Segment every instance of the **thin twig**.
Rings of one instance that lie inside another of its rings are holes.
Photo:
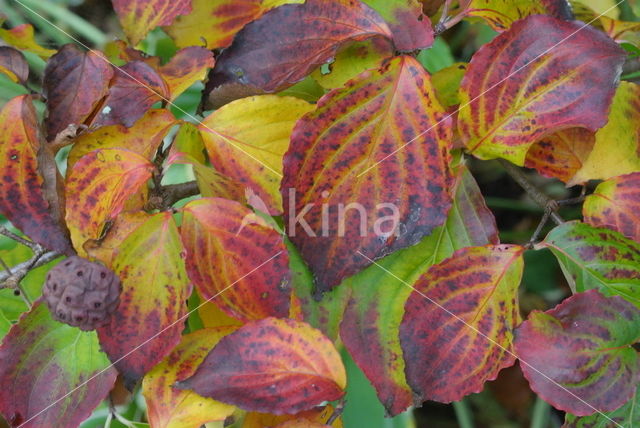
[[[332,425],[342,413],[345,405],[344,399],[341,399],[335,406],[332,414],[329,418],[326,423],[326,425]]]
[[[27,275],[30,270],[46,264],[63,255],[53,251],[49,252],[38,252],[29,260],[12,267],[12,273],[4,272],[6,271],[0,272],[0,288],[9,288],[16,289],[21,280]]]
[[[0,226],[0,234],[5,236],[21,244],[26,246],[31,249],[35,252],[40,251],[42,247],[38,244],[32,241],[26,239],[12,232],[4,226]]]
[[[509,162],[503,159],[498,159],[499,163],[503,166],[506,171],[527,193],[534,201],[546,210],[550,210],[550,217],[555,223],[559,225],[564,223],[564,221],[556,211],[557,209],[557,203],[541,191],[532,183],[528,179],[521,169]]]

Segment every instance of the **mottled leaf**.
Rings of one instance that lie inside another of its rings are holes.
[[[4,40],[7,44],[16,48],[22,50],[34,53],[44,59],[48,58],[55,54],[56,50],[44,48],[35,40],[34,33],[34,27],[30,24],[22,24],[10,29],[4,29],[0,28],[0,38]]]
[[[0,174],[0,213],[4,216],[29,237],[47,248],[71,255],[73,250],[66,232],[56,219],[45,196],[43,185],[44,181],[38,169],[38,155],[46,148],[42,147],[44,140],[40,134],[36,112],[29,96],[25,95],[11,99],[0,112]]]
[[[184,336],[178,346],[161,362],[156,366],[144,377],[142,385],[142,392],[146,402],[149,421],[152,427],[182,428],[198,428],[207,422],[216,421],[222,421],[234,412],[235,407],[209,398],[201,397],[192,391],[176,389],[172,386],[177,380],[184,379],[193,375],[206,356],[221,338],[235,330],[234,326],[214,328],[202,329]]]
[[[339,354],[331,342],[317,330],[304,323],[288,319],[270,318],[250,322],[222,339],[207,356],[194,375],[179,384],[180,388],[191,389],[202,395],[236,405],[246,410],[278,414],[293,413],[310,409],[323,402],[336,400],[343,395],[346,384],[346,373]]]
[[[195,45],[210,49],[227,48],[231,43],[236,33],[242,29],[248,23],[255,20],[271,8],[288,3],[301,3],[301,0],[273,0],[269,1],[261,0],[192,0],[192,12],[187,15],[177,17],[173,24],[164,29],[173,38],[177,46],[184,47]]]
[[[438,99],[444,107],[450,107],[460,103],[459,96],[459,90],[461,82],[467,70],[467,64],[459,62],[440,70],[432,75],[432,80],[436,93]]]
[[[633,173],[616,177],[600,183],[592,194],[587,197],[583,206],[584,222],[596,227],[607,227],[617,231],[631,239],[640,242],[640,173]]]
[[[284,317],[288,316],[291,291],[287,252],[281,235],[250,210],[238,202],[217,198],[202,198],[186,205],[183,209],[184,214],[181,229],[182,238],[186,252],[186,261],[189,277],[196,286],[203,299],[209,300],[215,298],[218,306],[230,315],[245,321],[271,316]]]
[[[631,399],[621,407],[613,411],[604,414],[598,413],[588,416],[580,417],[566,413],[565,422],[562,428],[609,428],[613,426],[625,428],[633,428],[640,424],[640,412],[637,411],[640,405],[640,385],[636,390]],[[613,425],[614,423],[619,425]]]
[[[118,369],[129,389],[147,372],[167,355],[179,342],[186,318],[186,300],[191,293],[191,286],[184,267],[184,262],[181,256],[182,248],[178,231],[170,212],[163,212],[153,216],[129,235],[120,246],[113,262],[113,269],[122,281],[122,289],[119,306],[111,318],[111,323],[98,329],[101,346]]]
[[[89,257],[98,260],[108,267],[112,268],[114,259],[117,254],[117,250],[129,235],[148,220],[151,215],[143,211],[136,211],[132,212],[122,212],[110,222],[106,234],[98,239],[93,240],[89,240],[83,245],[83,249]]]
[[[205,118],[199,127],[212,165],[221,174],[234,180],[244,187],[252,190],[261,198],[271,214],[278,215],[282,213],[282,198],[279,190],[282,173],[282,159],[288,147],[292,130],[298,119],[314,109],[314,105],[293,97],[281,97],[273,95],[264,95],[237,100],[220,108]]]
[[[317,68],[311,75],[319,85],[326,89],[333,89],[341,87],[349,80],[354,78],[363,71],[370,69],[379,68],[384,60],[393,56],[393,46],[388,40],[378,37],[372,39],[350,44],[339,50],[335,57],[335,60],[329,64]]]
[[[515,349],[522,363],[521,368],[531,387],[539,396],[557,408],[580,416],[591,415],[597,411],[604,412],[615,410],[631,398],[640,380],[640,359],[632,345],[640,340],[640,310],[619,296],[605,297],[596,290],[590,290],[570,297],[554,308],[546,312],[536,311],[531,312],[528,319],[516,330]]]
[[[395,415],[403,411],[412,404],[412,393],[405,380],[405,365],[399,339],[399,328],[404,312],[405,303],[411,292],[410,285],[431,266],[450,256],[455,250],[472,245],[498,244],[498,235],[494,218],[485,204],[479,189],[472,176],[464,166],[460,166],[455,186],[455,198],[446,223],[416,245],[399,251],[381,260],[378,266],[371,266],[360,273],[346,280],[338,289],[349,286],[353,290],[343,317],[339,315],[341,338],[346,348],[376,389],[379,398],[389,414]],[[325,298],[332,295],[328,292]]]
[[[492,0],[471,0],[465,13],[471,16],[482,17],[495,31],[503,31],[511,27],[514,22],[531,15],[543,14],[566,20],[572,20],[572,13],[570,3],[566,0],[502,0],[498,1]]]
[[[68,174],[77,161],[87,154],[98,149],[122,148],[132,151],[151,161],[155,155],[158,147],[169,130],[178,122],[170,111],[163,109],[153,109],[148,111],[129,128],[122,125],[112,125],[98,128],[92,132],[83,133],[74,140],[74,144],[68,156],[67,162]]]
[[[154,28],[161,25],[170,25],[178,15],[185,15],[191,12],[191,0],[112,0],[113,6],[117,14],[124,31],[132,45],[136,45]]]
[[[25,84],[29,76],[29,66],[23,54],[19,51],[11,47],[5,46],[0,46],[0,72],[4,73],[10,77],[13,82]]]
[[[214,60],[212,52],[204,48],[196,46],[190,46],[177,52],[166,65],[159,68],[160,74],[168,86],[171,101],[175,100],[178,96],[196,82],[202,80],[206,77],[208,69],[214,67]]]
[[[268,92],[276,92],[301,80],[317,66],[332,58],[340,46],[348,42],[361,41],[375,36],[392,37],[388,27],[382,18],[373,10],[359,1],[349,0],[308,0],[303,4],[294,4],[281,6],[269,12],[259,19],[247,25],[236,36],[232,45],[221,54],[211,75],[209,88],[212,89],[223,84],[237,83],[258,88]]]
[[[598,228],[579,222],[568,222],[553,229],[541,243],[536,245],[536,248],[549,248],[555,255],[574,293],[592,289],[598,289],[607,295],[619,295],[640,307],[640,243],[626,238],[621,234],[607,228]]]
[[[525,250],[519,246],[502,245],[498,246],[468,247],[457,251],[449,258],[434,266],[415,283],[415,289],[405,304],[405,314],[400,327],[400,338],[405,360],[407,381],[418,398],[418,402],[429,400],[444,402],[457,401],[469,393],[482,391],[486,381],[495,379],[502,368],[510,366],[516,361],[511,351],[514,329],[521,322],[518,303],[518,290],[524,266],[522,254]]]
[[[547,177],[556,178],[564,182],[569,182],[587,159],[593,148],[595,143],[595,134],[587,129],[583,128],[571,128],[554,133],[533,144],[527,153],[524,166],[530,168],[534,168],[541,174]]]
[[[364,73],[343,88],[334,90],[320,100],[316,110],[303,117],[294,128],[289,149],[284,160],[284,175],[281,188],[289,236],[299,249],[315,276],[320,291],[326,291],[371,263],[356,252],[361,251],[374,260],[415,243],[444,222],[451,203],[450,189],[451,181],[449,145],[452,139],[451,123],[436,98],[428,74],[413,57],[396,57],[379,70]]]
[[[155,103],[163,99],[167,100],[170,95],[167,85],[157,72],[147,63],[139,61],[134,61],[116,69],[115,76],[111,83],[109,94],[102,105],[102,109],[96,118],[95,125],[100,126],[120,124],[130,127]]]
[[[517,22],[509,29],[481,48],[473,57],[462,83],[460,95],[461,108],[458,119],[459,129],[467,148],[482,159],[502,157],[518,165],[523,165],[527,151],[532,144],[548,135],[569,127],[584,127],[594,131],[606,124],[608,110],[626,55],[613,41],[600,32],[577,22],[570,22],[543,15],[535,15]]]
[[[46,121],[48,139],[53,140],[57,134],[71,124],[79,125],[86,121],[99,103],[109,93],[109,85],[114,73],[113,69],[106,59],[94,51],[83,52],[73,44],[66,44],[48,61],[43,80],[43,92],[47,102],[48,113]]]
[[[618,88],[612,105],[608,123],[596,133],[594,147],[580,169],[569,183],[571,185],[585,182],[591,179],[606,179],[624,174],[640,171],[640,85],[627,82],[621,82]]]
[[[122,210],[127,201],[151,176],[153,165],[147,160],[134,152],[122,149],[101,149],[90,152],[77,162],[69,173],[66,182],[67,205],[66,210],[66,219],[74,246],[83,255],[82,245],[88,240],[100,237],[104,223],[115,218]]]
[[[423,14],[422,6],[418,0],[398,0],[394,1],[384,0],[363,0],[364,3],[368,5],[378,12],[386,21],[393,35],[393,42],[397,50],[404,52],[408,52],[429,47],[433,44],[434,38],[434,31],[431,25],[431,21]]]
[[[309,423],[321,424],[318,426],[324,426],[331,417],[336,409],[330,405],[319,407],[292,415],[278,415],[255,412],[248,412],[243,421],[241,428],[249,428],[280,427],[280,424],[295,422],[297,420],[303,420],[308,425],[297,425],[303,427],[314,426]],[[334,428],[342,428],[343,426],[340,416],[330,425]]]
[[[106,356],[101,351],[95,332],[86,332],[52,320],[45,304],[37,301],[30,311],[21,318],[4,339],[0,348],[0,382],[3,386],[0,390],[0,412],[11,425],[25,428],[78,427],[107,395],[115,381],[117,373],[110,365]]]

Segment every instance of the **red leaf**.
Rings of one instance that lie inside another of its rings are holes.
[[[591,415],[597,411],[604,412],[615,410],[631,398],[640,379],[640,360],[632,345],[640,340],[640,331],[637,327],[640,322],[640,310],[619,296],[605,297],[596,290],[591,290],[572,296],[547,312],[533,311],[527,320],[516,331],[515,348],[522,363],[521,368],[532,389],[545,400],[557,408],[579,416]]]
[[[449,191],[451,181],[449,146],[452,139],[451,123],[437,100],[428,75],[415,59],[406,56],[393,59],[379,70],[365,72],[342,88],[332,91],[319,101],[316,109],[299,120],[293,132],[290,147],[284,159],[284,176],[281,187],[289,234],[313,272],[320,291],[326,291],[370,264],[358,251],[375,260],[400,249],[414,244],[444,222],[451,203]],[[355,202],[357,208],[345,208]],[[295,221],[301,215],[303,221]]]
[[[236,36],[232,45],[221,54],[211,76],[209,88],[214,88],[224,84],[239,83],[257,88],[269,92],[275,92],[285,88],[301,80],[317,66],[332,58],[339,47],[348,42],[363,40],[376,36],[391,38],[391,32],[381,17],[373,10],[359,1],[351,0],[308,0],[303,4],[283,5],[268,12],[259,19],[247,25]]]
[[[373,266],[345,281],[340,288],[323,297],[323,303],[338,290],[349,284],[353,291],[346,310],[336,317],[340,323],[340,336],[355,362],[359,366],[376,389],[378,397],[390,415],[397,415],[411,406],[413,396],[405,378],[405,366],[400,345],[399,328],[404,312],[405,303],[411,291],[407,284],[412,284],[431,266],[452,255],[455,250],[468,246],[498,243],[498,234],[494,219],[484,200],[476,183],[466,167],[461,166],[455,185],[455,198],[446,223],[414,246],[396,252],[380,261],[378,266]]]
[[[119,248],[113,264],[113,269],[121,279],[123,287],[120,298],[120,303],[109,324],[97,330],[102,347],[123,376],[128,387],[132,388],[136,381],[167,355],[180,342],[186,311],[186,300],[191,293],[191,287],[184,268],[184,263],[181,257],[182,248],[179,235],[171,213],[163,212],[150,217],[145,223],[129,234]]]
[[[287,252],[281,235],[250,210],[238,202],[217,198],[203,198],[186,204],[181,229],[182,240],[187,253],[186,263],[189,276],[196,286],[201,297],[207,300],[215,298],[215,303],[228,314],[244,321],[264,318],[269,316],[284,317],[288,316],[291,291]]]
[[[313,408],[324,401],[336,400],[344,394],[346,375],[340,356],[330,341],[317,330],[304,323],[288,319],[266,318],[258,321],[253,321],[221,339],[205,359],[193,376],[178,384],[178,388],[191,389],[201,395],[239,406],[245,410],[278,414],[293,413]]]
[[[140,61],[133,61],[117,69],[108,96],[102,105],[102,109],[96,119],[95,125],[100,126],[118,124],[122,124],[128,127],[132,126],[153,104],[163,99],[169,99],[169,90],[167,85],[157,72],[149,65]]]
[[[583,213],[585,222],[596,227],[607,227],[621,233],[631,239],[640,242],[640,172],[618,176],[600,183],[593,193],[587,197],[583,206]]]
[[[15,76],[13,80],[24,85],[29,78],[29,66],[23,54],[19,50],[6,46],[0,46],[0,72],[9,72]]]
[[[422,5],[418,0],[402,0],[398,1],[380,0],[363,0],[363,2],[379,12],[381,16],[385,19],[393,35],[393,42],[397,50],[404,52],[408,52],[416,50],[429,48],[434,43],[434,31],[431,25],[431,21],[423,14]]]
[[[64,228],[55,218],[45,197],[43,189],[44,182],[38,168],[37,154],[44,150],[42,137],[39,132],[36,113],[28,94],[11,99],[0,112],[0,170],[2,174],[0,178],[0,212],[19,229],[32,239],[49,249],[68,254],[74,254],[70,241]]]
[[[46,122],[48,139],[52,140],[56,135],[70,124],[82,124],[91,114],[99,103],[109,93],[109,85],[114,73],[112,66],[105,59],[93,51],[83,52],[74,45],[69,44],[62,47],[49,61],[46,68],[43,83],[43,91],[47,100],[48,114]]]
[[[414,289],[405,306],[405,313],[400,329],[400,338],[405,360],[407,381],[420,401],[429,400],[444,402],[457,401],[469,393],[482,391],[486,381],[495,379],[501,369],[513,365],[516,359],[509,351],[512,345],[513,331],[520,322],[520,318],[517,295],[523,268],[522,247],[503,245],[499,246],[469,247],[459,250],[450,258],[433,267],[416,282]]]
[[[501,157],[523,166],[527,151],[533,143],[550,134],[571,127],[584,127],[594,131],[606,124],[610,105],[626,54],[617,44],[602,33],[581,23],[565,21],[543,15],[534,15],[514,23],[512,27],[481,48],[473,57],[461,86],[461,108],[458,119],[459,129],[467,148],[477,156],[484,159]]]
[[[177,16],[188,14],[191,10],[191,0],[112,0],[113,6],[117,14],[122,26],[132,45],[137,45],[146,36],[149,31],[158,26],[163,25],[170,25]]]
[[[46,306],[40,302],[36,302],[30,311],[21,318],[18,324],[14,325],[0,346],[0,385],[0,411],[11,425],[25,428],[76,427],[80,425],[107,395],[115,382],[117,373],[100,349],[95,332],[86,332],[52,320]]]

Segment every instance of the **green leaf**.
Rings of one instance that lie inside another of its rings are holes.
[[[606,228],[598,228],[579,222],[568,222],[553,229],[547,236],[544,241],[536,245],[535,249],[550,248],[558,260],[565,275],[574,293],[581,292],[591,289],[598,289],[606,295],[619,295],[640,307],[640,243],[629,239],[617,232]]]
[[[612,425],[612,421],[617,424],[617,428],[632,428],[640,426],[640,395],[640,385],[636,390],[632,398],[625,404],[621,407],[611,412],[605,413],[605,415],[598,413],[588,416],[581,417],[567,413],[563,428],[610,428]]]

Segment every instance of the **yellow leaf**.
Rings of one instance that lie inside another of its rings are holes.
[[[36,54],[45,60],[57,52],[55,50],[44,48],[37,43],[34,36],[34,29],[32,25],[28,24],[23,24],[10,29],[4,29],[0,28],[0,38],[2,39],[8,44],[19,49],[31,52]]]
[[[262,95],[237,100],[224,106],[207,117],[199,127],[212,165],[219,173],[236,181],[255,192],[263,201],[272,215],[282,213],[282,200],[279,189],[282,175],[282,159],[289,146],[290,135],[297,120],[314,109],[313,105],[297,98],[272,95]]]
[[[192,391],[177,389],[171,386],[176,382],[194,374],[197,368],[211,349],[215,346],[222,337],[234,331],[237,327],[221,327],[202,329],[184,336],[180,344],[161,362],[150,371],[145,377],[142,384],[142,391],[148,407],[149,421],[152,427],[177,428],[197,428],[207,422],[223,420],[234,412],[235,407],[212,399],[203,397]]]
[[[614,97],[608,123],[602,128],[596,132],[596,140],[593,149],[581,168],[567,185],[569,186],[585,182],[591,179],[605,179],[624,174],[640,171],[640,86],[629,82],[621,82]]]
[[[617,5],[618,1],[614,0],[574,0],[575,3],[580,3],[587,6],[599,15],[602,15],[614,19],[618,19],[620,15],[620,11]]]

